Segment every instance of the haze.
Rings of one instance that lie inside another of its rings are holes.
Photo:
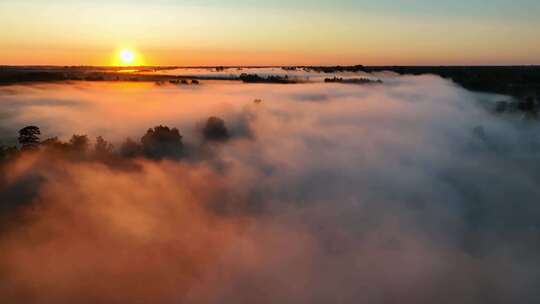
[[[13,141],[18,129],[30,123],[42,126],[42,138],[57,136],[66,142],[72,134],[103,135],[119,148],[126,137],[138,138],[150,127],[163,124],[180,128],[186,153],[180,160],[141,157],[131,161],[109,155],[103,162],[88,152],[50,148],[23,155],[7,165],[0,189],[6,222],[0,242],[0,299],[20,303],[178,303],[327,303],[338,299],[342,303],[429,303],[435,301],[469,303],[507,303],[517,299],[527,304],[537,301],[539,208],[538,125],[521,121],[516,114],[501,118],[490,110],[505,96],[470,92],[436,76],[400,76],[386,73],[376,75],[385,82],[368,86],[316,83],[275,85],[210,81],[198,86],[179,86],[174,84],[85,82],[12,86],[0,89],[2,138]],[[201,138],[200,129],[208,116],[224,117],[231,140],[214,146]]]

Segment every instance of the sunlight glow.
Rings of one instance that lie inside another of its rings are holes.
[[[140,65],[142,64],[139,57],[140,57],[135,50],[129,48],[125,48],[118,51],[116,56],[115,65],[124,66],[133,66]]]

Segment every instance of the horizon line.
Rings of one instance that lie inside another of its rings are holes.
[[[271,68],[294,67],[298,68],[311,67],[364,67],[368,68],[391,67],[540,67],[540,64],[474,64],[470,65],[462,64],[447,64],[427,65],[423,64],[417,65],[398,65],[394,64],[384,65],[370,65],[354,64],[346,65],[338,64],[308,65],[149,65],[127,66],[103,65],[66,65],[32,64],[0,64],[0,68],[8,68],[12,67],[19,68],[29,67],[44,68],[104,68],[127,69],[156,68],[177,68],[181,69],[192,68]]]

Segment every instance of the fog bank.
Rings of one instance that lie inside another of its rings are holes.
[[[126,137],[139,138],[147,128],[162,124],[179,128],[186,144],[196,151],[203,144],[199,134],[201,123],[211,115],[224,118],[232,139],[211,147],[212,152],[197,159],[155,161],[143,158],[128,160],[133,166],[111,166],[100,162],[64,159],[43,151],[26,152],[1,168],[0,194],[0,301],[16,303],[415,303],[535,303],[540,301],[540,158],[540,130],[537,122],[492,113],[494,103],[507,97],[469,92],[435,76],[383,76],[384,85],[309,84],[281,85],[217,83],[207,82],[198,87],[156,86],[152,84],[84,83],[0,87],[0,139],[5,144],[14,142],[17,130],[29,124],[40,125],[44,137],[57,136],[67,140],[73,133],[104,137],[117,145]]]

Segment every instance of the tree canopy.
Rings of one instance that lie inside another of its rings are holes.
[[[18,141],[20,145],[21,145],[23,149],[34,148],[36,148],[40,143],[40,138],[41,132],[38,126],[28,126],[19,130],[19,134]]]

